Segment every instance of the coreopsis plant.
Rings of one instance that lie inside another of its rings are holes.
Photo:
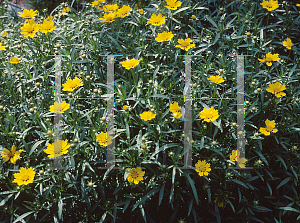
[[[21,62],[21,60],[17,57],[19,56],[15,57],[11,57],[9,62],[13,64],[17,64]]]
[[[197,174],[200,176],[208,176],[208,175],[211,170],[210,166],[211,164],[206,162],[206,160],[200,161],[199,159],[198,161],[195,165],[196,169],[194,170],[199,173]]]
[[[29,169],[22,167],[21,167],[18,173],[13,174],[15,179],[11,182],[16,183],[20,186],[23,185],[27,185],[31,183],[33,183],[36,172],[36,170],[35,172],[31,166]]]
[[[278,2],[279,1],[272,0],[266,1],[268,0],[263,0],[263,2],[259,4],[263,6],[262,7],[268,10],[268,11],[272,11],[278,8],[279,7]]]
[[[178,105],[178,102],[175,101],[173,104],[170,104],[170,111],[173,113],[179,112],[181,109]]]
[[[58,157],[68,153],[68,148],[70,148],[70,145],[68,143],[68,139],[64,140],[55,140],[55,142],[51,144],[49,142],[47,145],[47,149],[44,150],[45,153],[49,155],[47,156],[50,158]]]
[[[0,43],[0,50],[5,50],[5,46],[2,46],[2,43]]]
[[[190,44],[191,41],[193,41],[189,38],[185,39],[186,40],[182,39],[178,39],[178,43],[180,44],[175,46],[175,47],[183,49],[187,51],[188,50],[192,47],[195,47],[195,44]]]
[[[218,75],[214,76],[212,76],[208,78],[206,78],[216,84],[219,84],[224,82],[225,80],[221,77]]]
[[[248,160],[243,157],[240,157],[240,151],[238,150],[234,150],[230,156],[230,160],[236,162],[240,168],[245,168],[245,164],[247,161]]]
[[[152,114],[154,113],[147,111],[145,111],[141,114],[140,115],[141,119],[145,120],[143,121],[148,121],[154,119],[156,115],[157,114]]]
[[[160,14],[156,15],[158,14],[152,14],[150,18],[149,18],[147,23],[149,23],[155,26],[160,26],[166,23],[165,18],[167,17],[163,16],[162,16],[161,12]]]
[[[279,58],[278,54],[271,54],[270,52],[266,54],[266,58],[262,59],[257,59],[261,62],[259,63],[264,62],[266,62],[267,66],[272,66],[272,61],[277,61],[281,59]]]
[[[37,10],[33,11],[32,9],[30,10],[25,9],[21,12],[17,12],[20,14],[18,16],[26,19],[30,19],[36,16],[37,16]]]
[[[173,35],[171,31],[169,32],[163,31],[165,32],[159,33],[158,32],[158,36],[154,39],[158,42],[162,42],[171,40],[173,38],[174,34]]]
[[[166,0],[167,6],[164,7],[168,8],[172,10],[175,10],[179,7],[181,6],[182,2],[175,0]]]
[[[70,12],[71,9],[68,7],[64,8],[63,7],[62,13],[65,13]]]
[[[203,109],[200,113],[200,118],[203,119],[204,119],[204,121],[208,122],[217,120],[219,117],[218,110],[215,110],[214,107],[212,107],[208,109],[203,108]]]
[[[278,98],[286,95],[287,94],[281,91],[284,91],[286,89],[286,85],[282,85],[278,82],[274,83],[270,83],[268,89],[267,87],[266,91],[271,93],[275,95]]]
[[[70,104],[69,104],[64,101],[61,103],[54,102],[54,105],[51,105],[49,109],[50,112],[61,113],[63,113],[70,108]]]
[[[105,0],[97,0],[91,3],[92,6],[96,6],[100,5],[100,4],[105,2]]]
[[[112,135],[111,137],[108,133],[104,133],[102,130],[101,133],[96,135],[96,139],[99,144],[99,145],[106,146],[111,144],[112,142]]]
[[[20,153],[24,150],[20,150],[16,151],[16,148],[18,148],[14,145],[13,144],[10,152],[8,149],[4,148],[2,153],[1,154],[4,162],[6,162],[10,160],[12,162],[10,163],[16,164],[16,161],[22,158],[20,155]]]
[[[293,45],[293,43],[292,43],[290,38],[287,38],[286,40],[282,42],[284,47],[288,48],[286,49],[291,49],[291,48]]]
[[[65,91],[73,91],[80,87],[81,86],[83,86],[84,85],[81,78],[75,77],[74,79],[70,79],[68,78],[65,84],[62,84],[63,88],[62,90]]]
[[[129,108],[129,106],[128,105],[124,105],[123,108],[126,112]]]
[[[117,14],[116,12],[112,12],[108,14],[105,14],[104,13],[103,18],[101,18],[99,17],[101,23],[106,23],[104,22],[112,23],[117,18]]]
[[[40,28],[39,31],[43,33],[45,33],[52,32],[56,27],[55,25],[54,27],[54,22],[50,20],[54,19],[53,18],[52,16],[49,18],[44,20],[43,24],[42,24],[38,27]]]
[[[131,7],[129,6],[124,5],[122,8],[118,9],[117,14],[118,17],[125,18],[125,17],[130,15],[130,11],[132,11]]]
[[[121,62],[121,64],[125,69],[129,70],[136,67],[140,62],[140,60],[137,60],[135,58],[125,61]]]
[[[104,5],[102,8],[104,12],[111,13],[117,11],[119,8],[120,7],[116,4],[112,5]]]
[[[266,128],[262,128],[262,127],[258,130],[266,136],[269,136],[271,132],[274,133],[278,132],[278,129],[275,129],[275,120],[270,121],[270,120],[267,119],[265,122],[266,126]]]
[[[182,109],[178,106],[178,102],[174,102],[173,104],[170,104],[170,111],[171,111],[174,118],[179,119],[182,115],[180,111]]]
[[[130,182],[134,182],[132,183],[137,184],[144,179],[143,178],[143,177],[145,173],[145,171],[142,171],[141,167],[136,167],[138,168],[131,168],[129,171],[127,179]]]
[[[39,31],[40,27],[40,25],[35,23],[36,22],[32,19],[29,20],[29,21],[25,23],[23,27],[20,29],[22,30],[21,34],[26,35],[23,37],[28,38],[28,36],[31,36],[29,37],[34,38],[35,34]]]

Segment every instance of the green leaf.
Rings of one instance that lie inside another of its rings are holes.
[[[278,189],[282,186],[286,184],[286,183],[292,179],[292,177],[288,177],[282,181],[277,187],[276,189]]]
[[[9,198],[13,196],[13,194],[11,194],[7,196],[0,202],[0,206],[2,206],[6,203]]]
[[[163,198],[164,190],[165,186],[165,182],[160,189],[159,197],[159,201],[158,205],[160,206],[161,202]]]
[[[281,162],[284,166],[287,171],[287,167],[284,161],[280,156],[276,155],[275,155]]]
[[[262,206],[254,206],[253,208],[257,210],[259,212],[265,212],[272,211],[272,210]]]
[[[183,172],[183,176],[185,176],[187,178],[189,183],[190,183],[194,196],[194,197],[196,201],[197,205],[199,204],[197,192],[197,190],[196,190],[194,182],[186,172]]]
[[[247,189],[249,189],[249,187],[244,183],[239,180],[235,179],[231,179],[230,181],[232,181],[246,188]]]
[[[269,183],[267,181],[266,183],[270,192],[270,196],[272,196],[272,189]]]
[[[141,204],[139,207],[142,215],[144,219],[145,222],[147,223],[145,212],[143,207],[142,206]]]
[[[37,147],[42,143],[46,141],[47,140],[43,140],[36,142],[32,147],[29,153],[29,157]]]
[[[35,212],[36,211],[32,211],[25,213],[17,218],[13,223],[16,223],[29,215]]]
[[[191,7],[184,7],[178,10],[174,13],[172,14],[175,15]]]
[[[141,200],[136,202],[136,203],[133,207],[132,211],[136,209],[136,207],[143,203],[153,195],[158,192],[160,188],[157,188],[159,187],[153,189],[145,195]]]
[[[176,172],[176,168],[174,165],[172,172],[172,184],[174,184]]]
[[[130,197],[129,199],[126,200],[123,210],[123,214],[125,212],[131,201]]]
[[[293,211],[299,213],[300,213],[300,210],[294,209],[296,208],[288,207],[280,207],[277,209],[281,209],[287,211]]]
[[[212,25],[218,29],[219,29],[219,28],[216,23],[211,17],[207,16],[208,17],[205,17]]]
[[[107,210],[102,216],[100,220],[100,223],[103,223],[105,219],[108,212]]]

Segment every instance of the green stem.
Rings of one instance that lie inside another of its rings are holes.
[[[266,28],[268,25],[270,14],[270,12],[268,12],[267,24]]]

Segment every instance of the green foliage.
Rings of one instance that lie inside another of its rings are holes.
[[[2,3],[0,10],[1,34],[7,30],[7,37],[0,36],[0,42],[7,48],[0,51],[0,110],[0,153],[16,144],[17,150],[24,150],[15,165],[9,161],[0,160],[0,222],[125,222],[208,222],[300,222],[300,161],[299,149],[300,121],[300,91],[299,42],[300,8],[291,1],[280,3],[278,9],[269,12],[256,1],[207,0],[199,1],[183,0],[181,7],[174,11],[165,8],[165,1],[143,1],[136,7],[145,9],[142,16],[135,7],[136,1],[112,1],[119,6],[128,3],[132,9],[130,16],[116,19],[111,23],[100,23],[104,13],[92,6],[73,1],[63,6],[53,1],[31,1],[35,9],[39,9],[39,14],[34,20],[41,25],[50,12],[56,27],[52,32],[26,38],[21,34],[22,18],[12,17]],[[81,78],[85,84],[72,92],[62,91],[61,96],[71,107],[62,114],[62,140],[68,139],[68,153],[62,156],[64,169],[53,169],[53,161],[44,151],[48,145],[54,143],[54,136],[47,131],[55,132],[54,121],[56,115],[48,110],[55,100],[55,55],[61,55],[62,84],[75,77]],[[230,160],[230,155],[237,146],[237,101],[224,99],[237,97],[237,70],[236,55],[244,55],[244,80],[245,102],[244,129],[246,166],[254,169],[229,169],[235,166],[235,162]],[[107,105],[107,55],[114,55],[114,104],[115,164],[119,169],[112,168],[104,169],[108,156],[107,149],[96,141],[97,134],[107,131],[107,124],[103,117],[109,119]],[[192,168],[184,170],[184,114],[186,102],[184,97],[185,83],[185,63],[183,55],[192,55],[191,73],[194,86],[192,90]],[[36,172],[33,183],[19,186],[12,182],[20,167],[33,167]],[[199,117],[202,109],[212,107],[216,108],[220,116],[210,124]],[[127,169],[141,167],[145,174],[139,184],[129,183]],[[266,90],[274,80],[286,85],[285,96],[279,98]],[[152,13],[162,13],[166,18],[166,24],[158,27],[146,23]],[[277,132],[265,137],[259,130],[265,126],[265,119],[275,120]],[[175,47],[179,39],[192,38],[196,46],[187,51]],[[281,60],[274,62],[270,67],[258,60],[264,58],[268,52],[278,53]],[[201,176],[195,170],[195,163],[205,160],[211,168],[207,175]],[[168,42],[158,42],[154,39],[163,31],[173,31],[174,37]],[[140,64],[131,70],[126,69],[119,63],[131,58],[140,59]],[[175,120],[169,108],[176,100],[181,108],[182,117]],[[139,115],[151,109],[157,116],[149,121],[142,120]],[[222,76],[226,82],[214,84],[207,78],[216,74]],[[288,36],[295,45],[289,51],[282,43]],[[9,63],[10,57],[18,55],[22,63],[15,64]],[[43,10],[47,3],[51,7],[47,14]],[[70,12],[61,14],[64,7],[70,7]],[[125,111],[123,105],[129,105],[129,110]],[[203,98],[216,98],[209,101]]]

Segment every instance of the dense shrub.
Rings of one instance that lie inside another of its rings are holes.
[[[13,17],[3,3],[1,7],[0,73],[1,77],[0,99],[0,157],[0,218],[1,222],[150,222],[300,222],[300,198],[299,193],[300,161],[299,149],[300,115],[299,102],[300,86],[299,49],[300,5],[290,1],[279,2],[278,7],[267,9],[262,2],[255,1],[205,0],[193,1],[181,0],[182,4],[174,10],[165,7],[168,2],[154,0],[137,3],[133,1],[113,1],[109,4],[96,1],[92,5],[84,3],[80,11],[75,1],[61,4],[50,11],[50,17],[44,12],[21,14],[28,19]],[[63,151],[60,155],[64,169],[53,168],[55,145],[55,110],[56,60],[61,55],[62,87],[62,129]],[[242,111],[237,111],[237,55],[244,55],[244,131],[236,118]],[[186,92],[187,65],[184,55],[191,55],[192,97],[192,142],[188,137],[189,133],[185,131],[188,100],[184,96]],[[114,115],[110,117],[107,81],[109,64],[108,55],[114,55]],[[184,143],[187,139],[192,149],[192,167],[184,170]],[[121,169],[101,169],[110,155],[107,151],[113,145],[115,149],[115,164]],[[128,16],[124,7],[116,18],[104,11],[114,4],[121,8],[126,5],[132,8]],[[237,148],[238,136],[245,139],[245,161]],[[109,122],[114,119],[113,134],[107,136],[107,132],[111,133]],[[166,19],[155,19],[153,15],[161,14]],[[255,169],[229,169],[244,166]],[[190,38],[190,45],[181,42]],[[108,22],[110,16],[114,21]]]

